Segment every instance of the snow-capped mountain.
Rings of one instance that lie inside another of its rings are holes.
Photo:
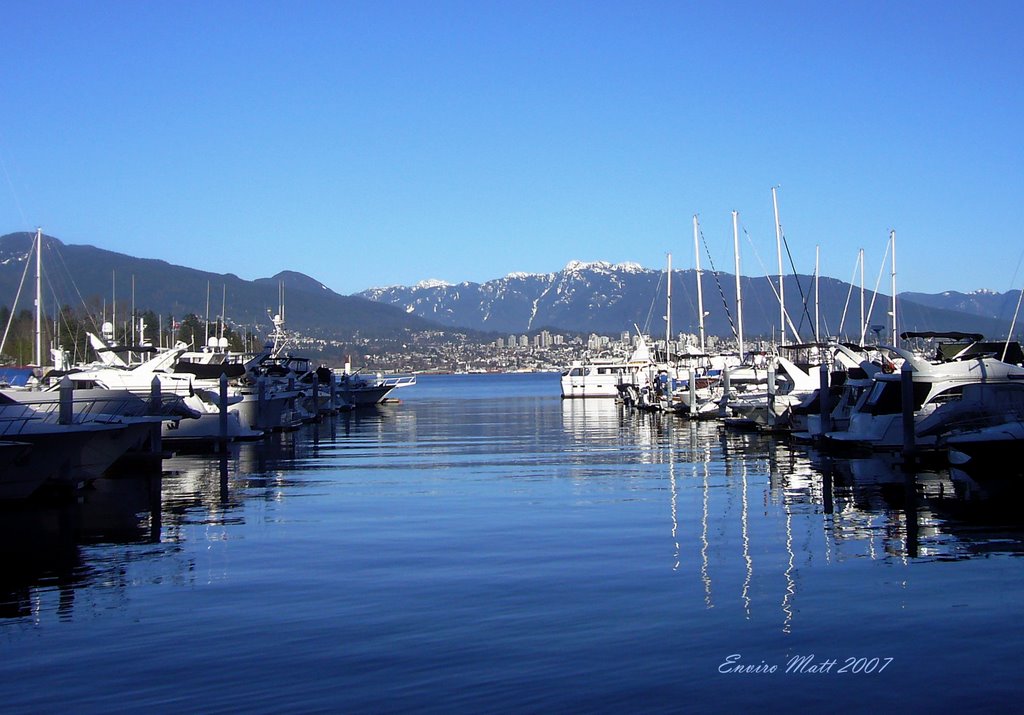
[[[663,273],[632,264],[588,263],[573,260],[560,272],[543,274],[511,273],[502,278],[482,283],[465,282],[453,285],[438,281],[423,282],[413,287],[392,286],[364,291],[358,296],[404,308],[406,312],[447,325],[501,332],[523,332],[546,327],[555,327],[583,331],[608,331],[611,326],[629,325],[640,318],[639,303],[649,304]]]
[[[663,334],[666,303],[665,272],[627,263],[570,261],[560,272],[541,274],[514,273],[483,283],[465,282],[455,285],[439,281],[425,281],[413,287],[396,286],[369,289],[358,296],[402,308],[408,313],[451,327],[516,334],[547,328],[584,333],[614,334],[638,327],[653,334]],[[968,330],[995,336],[1006,332],[1018,292],[1003,294],[981,291],[971,294],[900,294],[900,330]],[[858,340],[857,294],[850,300],[850,285],[843,281],[823,277],[820,281],[820,330],[823,335],[836,334],[843,322],[842,334]],[[725,336],[732,335],[736,316],[734,275],[704,270],[702,283],[707,333]],[[769,335],[778,330],[778,303],[772,286],[766,278],[742,278],[744,330],[747,335]],[[693,269],[673,272],[673,333],[698,331],[696,277]],[[811,276],[788,276],[785,280],[787,312],[805,340],[813,334],[813,303]],[[879,294],[871,324],[886,324],[889,297]]]

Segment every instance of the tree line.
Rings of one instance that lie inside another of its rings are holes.
[[[256,339],[250,330],[242,332],[218,321],[206,321],[192,312],[180,319],[171,316],[161,316],[151,310],[136,311],[134,318],[111,326],[108,335],[116,345],[136,346],[171,347],[179,341],[197,350],[201,349],[210,337],[225,338],[229,350],[241,352],[252,350]],[[72,363],[90,362],[96,358],[88,340],[88,334],[103,335],[103,321],[90,314],[64,306],[56,315],[43,316],[41,329],[42,359],[43,365],[53,365],[50,348],[65,350]],[[0,305],[0,328],[2,339],[0,350],[0,365],[28,365],[34,363],[35,321],[33,312],[25,308],[12,316],[11,308]]]

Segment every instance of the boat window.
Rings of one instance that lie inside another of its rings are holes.
[[[901,384],[894,381],[877,381],[865,403],[864,410],[874,415],[901,413]]]
[[[902,409],[902,384],[897,381],[877,381],[865,403],[864,410],[876,415],[901,413]],[[930,384],[922,382],[913,382],[913,408],[915,412],[921,408],[930,391]],[[953,390],[962,390],[962,388],[953,388]]]
[[[569,375],[573,377],[578,377],[584,375],[583,369],[579,367],[575,367],[570,370]]]
[[[943,391],[936,395],[931,401],[937,405],[962,399],[963,395],[963,385],[958,385]]]

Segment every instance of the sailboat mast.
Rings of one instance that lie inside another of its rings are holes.
[[[42,237],[41,228],[38,227],[36,237],[36,258],[35,287],[36,291],[35,304],[35,329],[34,364],[40,368],[42,365],[42,304],[41,281],[41,259]]]
[[[700,348],[702,353],[705,352],[705,332],[704,313],[702,291],[702,274],[700,264],[699,231],[698,217],[695,213],[693,217],[696,274],[698,307]]]
[[[895,230],[891,230],[890,234],[891,250],[892,248],[891,259],[891,278],[892,308],[891,312],[892,318],[892,345],[898,347],[897,308],[896,283]]]
[[[860,333],[860,346],[864,348],[865,340],[865,333],[867,327],[865,323],[865,279],[864,275],[865,271],[864,262],[864,250],[862,247],[859,251],[860,279],[860,324],[861,328]]]
[[[116,343],[116,270],[112,268],[112,296],[111,319],[111,330],[112,340]]]
[[[736,283],[737,330],[738,349],[741,360],[744,354],[743,331],[742,306],[742,297],[740,271],[740,259],[738,235],[738,211],[732,211],[734,239],[735,269]]]
[[[781,224],[779,219],[779,215],[777,197],[777,187],[772,187],[772,196],[775,221],[775,225],[777,244],[778,270],[778,279],[780,314],[780,345],[786,343],[785,310],[783,272],[782,245],[782,239]]]
[[[208,346],[209,342],[209,316],[210,294],[210,283],[208,280],[206,300],[206,310],[204,324],[205,322],[204,348]]]
[[[666,322],[666,363],[670,362],[671,344],[671,294],[672,268],[671,253],[667,253],[667,299],[666,314],[665,318]]]
[[[820,342],[819,317],[819,291],[820,245],[816,245],[815,271],[814,278],[815,302],[815,326],[814,333],[815,343]]]

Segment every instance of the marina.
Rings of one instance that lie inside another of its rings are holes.
[[[174,454],[156,475],[105,476],[71,500],[21,502],[3,505],[2,679],[20,686],[6,696],[5,710],[40,712],[73,702],[78,712],[108,712],[115,708],[188,711],[524,711],[670,712],[827,707],[840,712],[903,708],[975,712],[1010,709],[1019,698],[1014,657],[1024,644],[1017,624],[1024,578],[1015,559],[1024,551],[1019,476],[1011,469],[972,475],[947,465],[906,470],[891,454],[836,455],[774,435],[725,429],[721,423],[629,409],[611,399],[562,400],[557,374],[427,376],[403,391],[402,402],[344,412],[214,454]]]

